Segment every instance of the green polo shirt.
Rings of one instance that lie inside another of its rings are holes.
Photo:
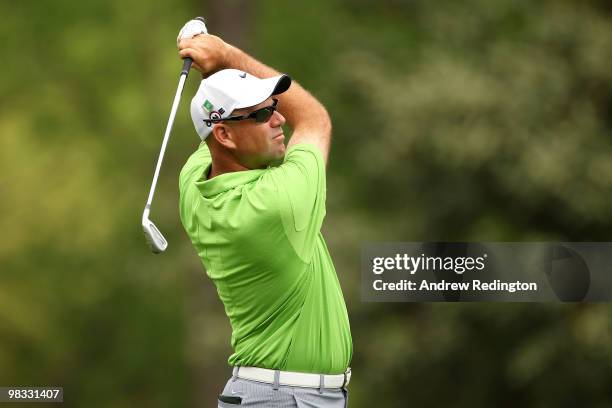
[[[352,343],[347,311],[335,269],[320,230],[325,214],[326,183],[325,164],[319,150],[310,144],[297,144],[288,149],[283,163],[277,167],[228,173],[206,180],[211,165],[211,156],[206,144],[202,143],[199,148],[188,160],[180,173],[180,214],[183,225],[217,290],[231,324],[233,353],[227,361],[233,366],[252,366],[281,370],[333,374],[344,373],[352,357]]]

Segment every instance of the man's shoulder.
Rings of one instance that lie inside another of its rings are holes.
[[[295,144],[288,147],[287,152],[285,159],[285,163],[294,159],[304,157],[313,159],[319,164],[324,164],[323,156],[319,148],[312,144],[304,142],[300,142]]]
[[[204,169],[213,161],[209,150],[206,144],[202,142],[194,153],[192,153],[180,171],[179,180],[180,189],[183,190],[183,189],[187,183],[196,181],[201,176]]]
[[[275,183],[281,189],[294,188],[298,188],[305,182],[309,183],[315,180],[325,179],[325,163],[321,152],[316,146],[306,143],[300,143],[290,146],[287,150],[283,163],[276,167],[270,169],[269,175],[269,179]]]

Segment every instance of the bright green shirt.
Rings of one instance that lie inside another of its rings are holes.
[[[180,174],[180,213],[182,222],[209,276],[214,282],[232,327],[232,345],[234,352],[227,361],[233,366],[253,366],[280,370],[334,374],[343,373],[349,364],[352,354],[352,343],[347,312],[335,269],[320,230],[325,214],[326,182],[324,161],[319,150],[310,144],[297,144],[288,149],[283,163],[277,167],[228,173],[205,180],[210,168],[211,156],[206,144],[202,143],[197,151],[189,158]]]

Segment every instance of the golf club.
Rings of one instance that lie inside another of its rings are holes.
[[[153,253],[160,253],[166,250],[168,243],[160,231],[149,218],[149,215],[157,181],[164,155],[171,132],[183,89],[187,77],[192,63],[192,59],[188,57],[184,59],[183,67],[181,71],[177,90],[173,101],[169,118],[166,128],[153,179],[146,205],[142,217],[142,225],[145,237],[149,244]],[[198,17],[188,22],[181,30],[176,42],[183,38],[191,38],[199,34],[208,34],[203,17]]]

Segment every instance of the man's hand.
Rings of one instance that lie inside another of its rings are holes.
[[[213,35],[205,34],[201,34],[189,39],[182,39],[179,43],[179,56],[183,59],[187,57],[192,58],[193,62],[192,67],[201,72],[204,78],[228,66],[228,55],[230,52],[231,46],[218,37]]]

